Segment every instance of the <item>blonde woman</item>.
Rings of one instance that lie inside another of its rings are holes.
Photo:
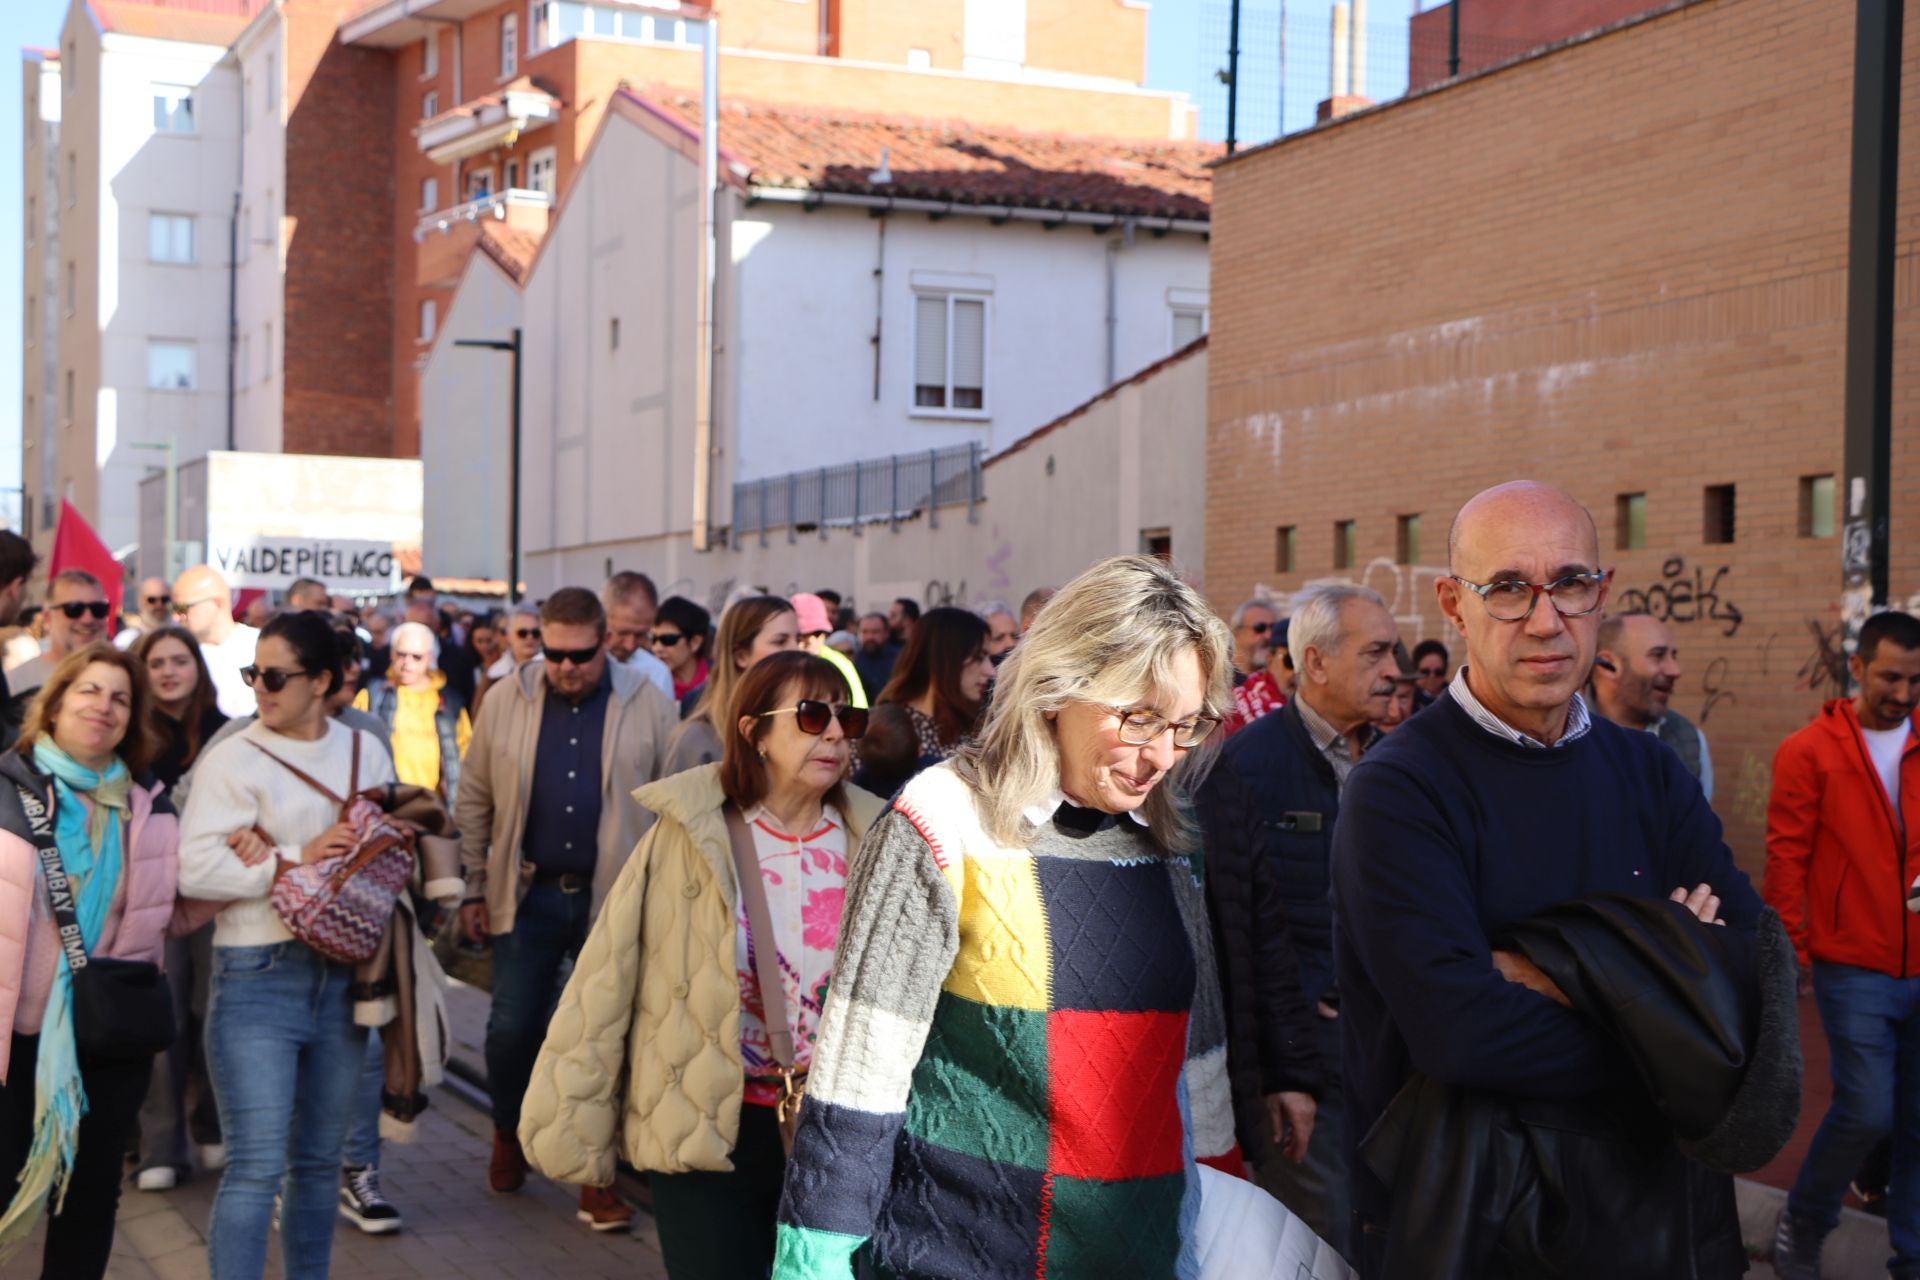
[[[1178,802],[1181,776],[1231,700],[1231,636],[1201,598],[1157,560],[1130,556],[1100,563],[1054,597],[1003,668],[987,723],[974,744],[912,779],[854,856],[831,988],[784,1188],[775,1275],[780,1280],[853,1276],[858,1252],[891,1277],[1023,1278],[1038,1275],[1165,1277],[1194,1274],[1199,1160],[1237,1165],[1225,1070],[1224,1024],[1202,893],[1188,854],[1195,835]]]
[[[704,691],[694,709],[669,738],[662,778],[722,759],[722,729],[738,683],[746,672],[769,655],[797,648],[799,639],[796,614],[790,601],[778,596],[751,596],[730,604],[722,616],[714,648],[715,655]]]

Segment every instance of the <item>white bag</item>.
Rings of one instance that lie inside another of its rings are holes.
[[[1356,1280],[1357,1273],[1303,1222],[1278,1201],[1251,1182],[1203,1165],[1199,1167],[1201,1196],[1196,1233],[1201,1280]]]

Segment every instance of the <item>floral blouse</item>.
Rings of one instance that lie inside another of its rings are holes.
[[[816,830],[798,837],[782,832],[763,807],[745,814],[765,888],[797,1064],[803,1069],[810,1063],[830,979],[844,899],[848,852],[844,817],[828,805]],[[762,940],[751,938],[745,899],[741,894],[736,913],[736,966],[742,1002],[741,1038],[746,1077],[745,1102],[770,1106],[778,1103],[780,1088],[759,986],[756,947]]]

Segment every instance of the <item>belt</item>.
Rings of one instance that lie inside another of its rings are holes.
[[[571,894],[592,890],[592,876],[587,873],[564,871],[543,871],[536,867],[532,878],[534,884],[548,884],[559,888],[562,893]]]

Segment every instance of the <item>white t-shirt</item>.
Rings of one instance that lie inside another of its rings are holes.
[[[674,683],[671,669],[643,646],[636,650],[625,660],[625,664],[645,677],[665,694],[670,700],[674,700]]]
[[[1904,723],[1892,729],[1875,731],[1861,728],[1870,755],[1896,814],[1900,814],[1900,764],[1909,735],[1909,726]]]
[[[218,645],[202,644],[201,649],[214,683],[219,709],[231,719],[255,714],[257,710],[254,692],[240,676],[241,669],[253,663],[259,637],[259,629],[237,622],[227,640]]]

